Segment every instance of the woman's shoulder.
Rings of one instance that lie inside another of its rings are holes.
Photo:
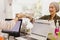
[[[60,21],[60,16],[56,15],[57,19],[59,19]]]
[[[40,19],[48,20],[50,17],[50,15],[45,15],[39,18]]]

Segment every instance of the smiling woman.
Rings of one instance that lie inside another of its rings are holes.
[[[54,20],[56,26],[56,21],[59,20],[60,20],[60,17],[55,13],[59,12],[59,4],[56,2],[51,2],[49,6],[49,9],[50,15],[46,15],[40,18],[40,19],[49,20]],[[59,23],[60,23],[60,22],[59,21]]]

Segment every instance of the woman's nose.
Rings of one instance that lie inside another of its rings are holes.
[[[49,11],[52,12],[52,8],[49,8]]]

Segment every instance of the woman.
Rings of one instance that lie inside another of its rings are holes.
[[[58,19],[59,21],[60,17],[56,14],[59,10],[59,4],[56,2],[51,2],[49,6],[49,9],[50,15],[44,16],[39,19],[50,20],[54,20],[55,24],[55,27]],[[47,40],[51,40],[53,38],[47,38]],[[59,24],[60,26],[60,21]],[[48,34],[49,34],[49,33],[48,32]]]
[[[54,20],[56,26],[56,21],[60,19],[60,17],[56,14],[59,10],[59,4],[56,2],[51,2],[49,6],[49,9],[50,15],[46,15],[40,18],[40,19],[49,20]],[[60,25],[60,24],[59,23],[59,25]]]
[[[31,16],[24,14],[21,13],[19,14],[20,13],[16,14],[16,16],[18,19],[22,19],[22,26],[21,31],[22,33],[31,34],[31,30],[33,27],[32,20],[33,20]]]

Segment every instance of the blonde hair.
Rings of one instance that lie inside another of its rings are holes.
[[[30,15],[21,13],[17,13],[16,16],[18,19],[23,18],[29,18],[32,23],[33,19]]]
[[[16,17],[21,18],[25,17],[25,14],[19,13],[18,14],[17,12]]]

